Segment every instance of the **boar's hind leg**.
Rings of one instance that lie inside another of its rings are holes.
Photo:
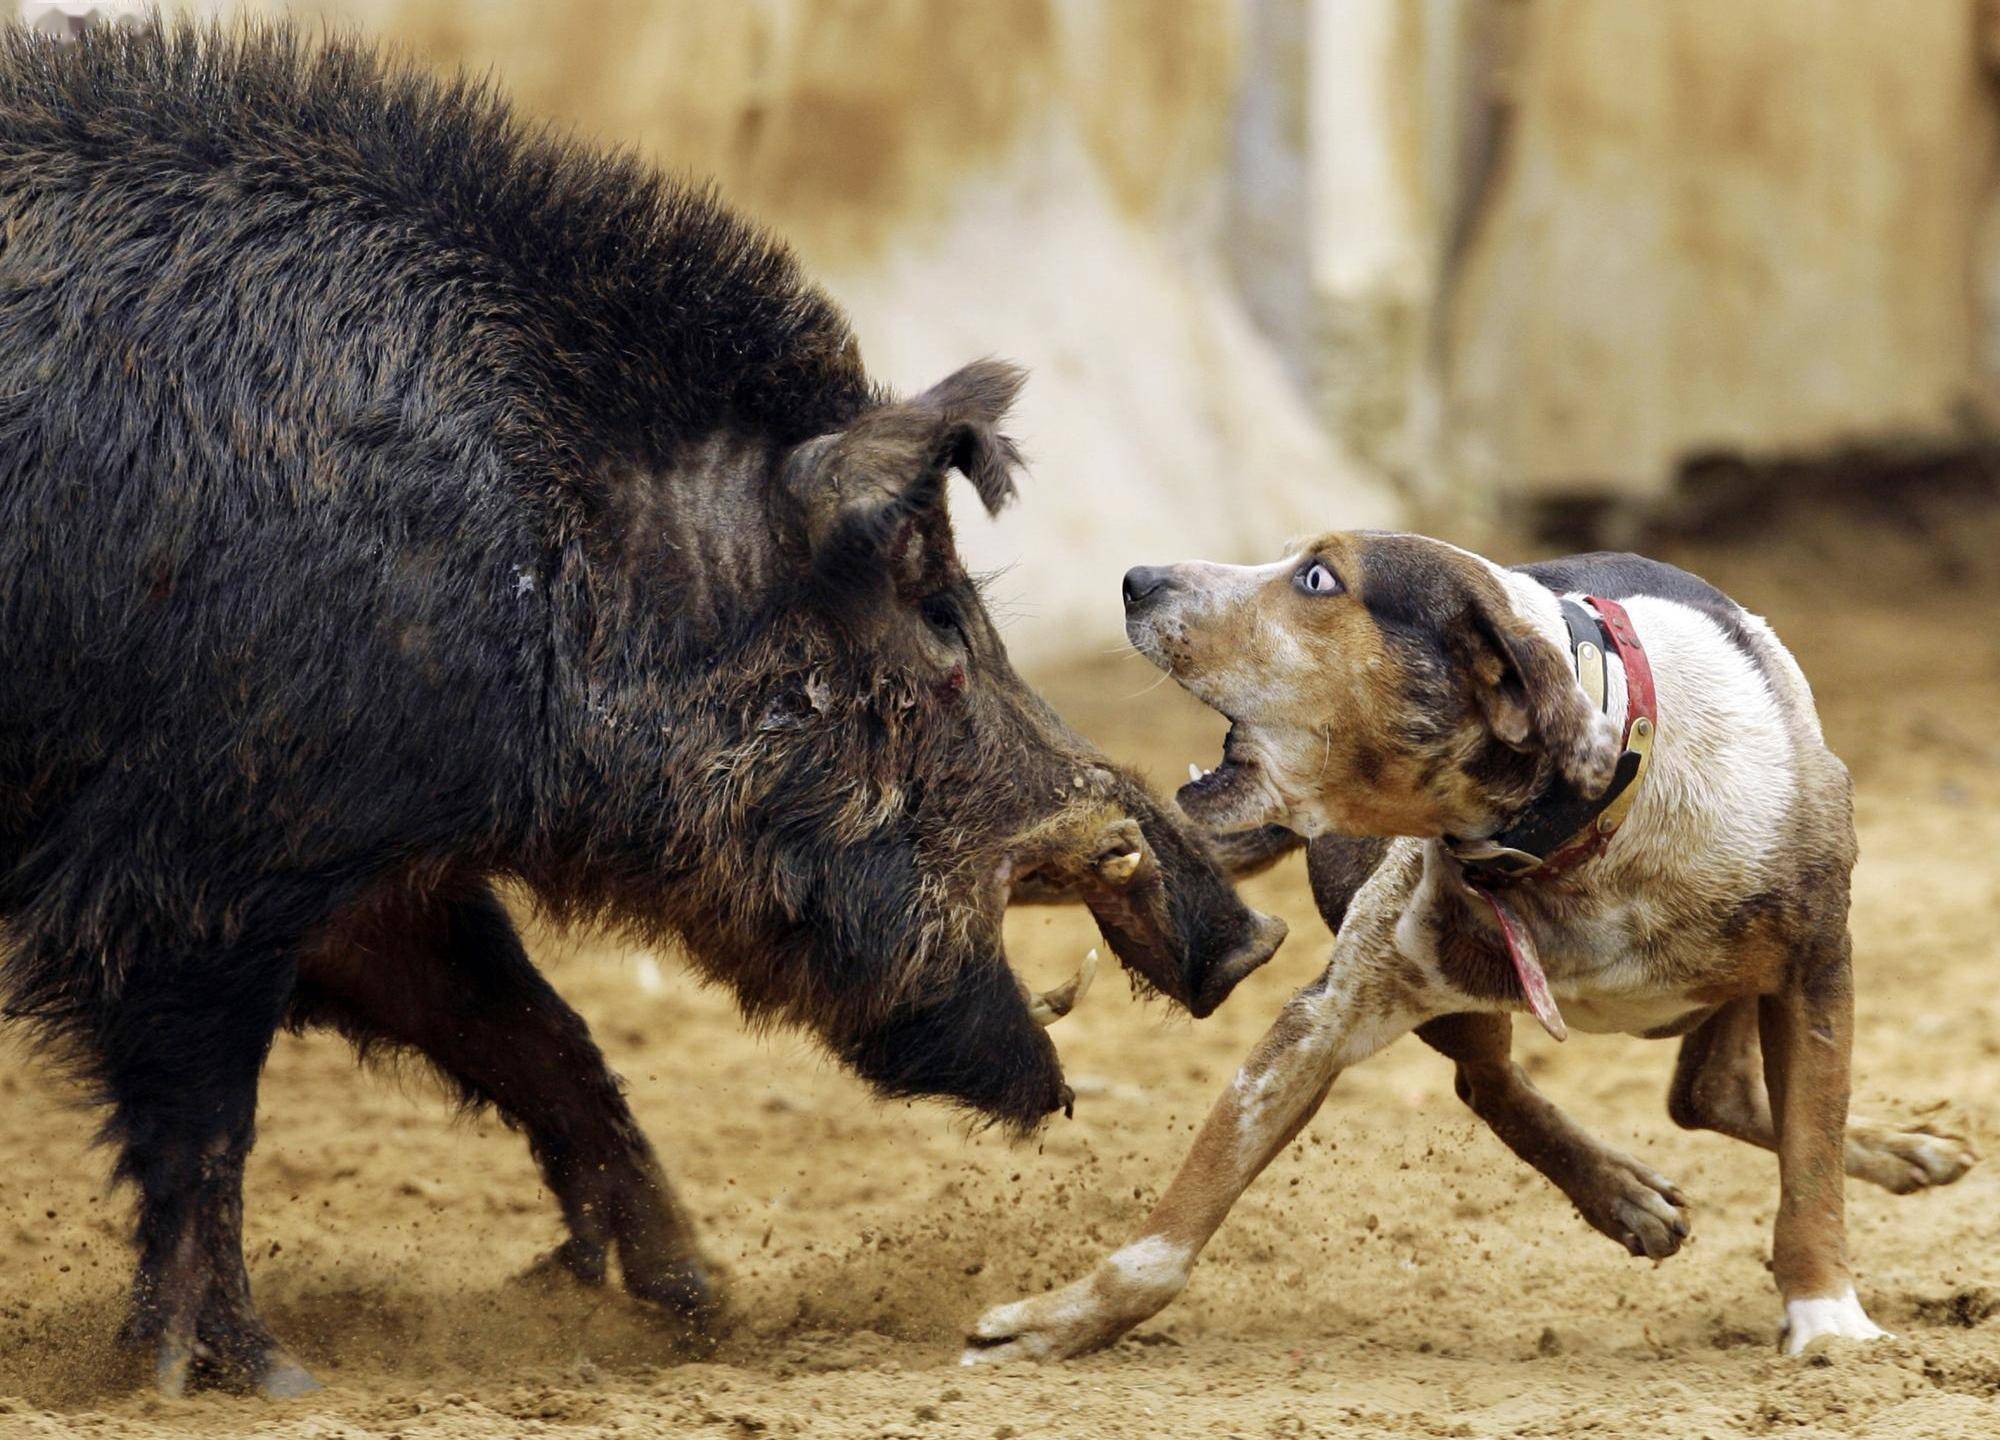
[[[197,1369],[281,1399],[318,1388],[310,1376],[282,1350],[253,1307],[242,1252],[242,1179],[253,1136],[258,1076],[278,1024],[292,972],[286,957],[266,952],[157,963],[135,971],[103,1005],[91,1038],[105,1090],[115,1109],[106,1135],[121,1148],[118,1173],[138,1188],[138,1267],[126,1342],[153,1351],[156,1387],[169,1398],[183,1394]]]
[[[470,895],[431,899],[394,895],[352,914],[304,957],[289,1024],[332,1026],[364,1052],[387,1046],[420,1053],[471,1106],[492,1105],[511,1126],[522,1131],[562,1209],[571,1236],[536,1268],[561,1269],[592,1285],[603,1282],[610,1247],[616,1246],[627,1290],[644,1300],[701,1322],[711,1318],[716,1304],[688,1222],[582,1019],[562,1000],[532,964],[502,904],[483,886]]]

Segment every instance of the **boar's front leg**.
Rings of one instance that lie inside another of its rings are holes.
[[[183,1395],[198,1368],[281,1399],[318,1388],[311,1376],[283,1351],[252,1305],[242,1250],[242,1179],[253,1136],[258,1077],[280,1019],[293,970],[283,949],[265,948],[155,955],[99,999],[87,1044],[79,1047],[97,1072],[114,1111],[105,1133],[120,1147],[118,1174],[138,1189],[138,1267],[125,1342],[152,1352],[157,1389],[168,1398]]]
[[[587,1284],[603,1283],[609,1249],[616,1247],[626,1288],[635,1296],[703,1325],[713,1318],[717,1305],[688,1221],[584,1023],[534,968],[504,908],[488,887],[480,885],[450,897],[382,896],[351,913],[304,957],[289,1022],[295,1027],[322,1023],[343,1032],[363,1052],[386,1045],[421,1053],[471,1106],[492,1105],[510,1125],[522,1131],[565,1217],[571,1236],[536,1268],[566,1270]]]

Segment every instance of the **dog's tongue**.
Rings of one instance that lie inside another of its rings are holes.
[[[1468,886],[1491,907],[1524,994],[1533,1013],[1546,1032],[1559,1043],[1567,1039],[1567,1028],[1549,987],[1531,931],[1503,898],[1493,891]]]

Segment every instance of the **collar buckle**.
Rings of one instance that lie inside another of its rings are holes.
[[[1632,767],[1631,779],[1614,797],[1598,817],[1597,826],[1600,832],[1609,835],[1625,822],[1637,798],[1639,787],[1649,767],[1656,727],[1650,716],[1640,715],[1633,722],[1626,740],[1627,749],[1621,757],[1621,763],[1630,760]]]
[[[1453,840],[1446,843],[1450,853],[1464,865],[1474,866],[1478,874],[1512,880],[1532,874],[1544,865],[1545,858],[1528,851],[1500,844],[1490,838],[1464,841]]]

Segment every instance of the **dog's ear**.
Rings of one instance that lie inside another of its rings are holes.
[[[1591,702],[1560,651],[1518,616],[1502,592],[1479,588],[1474,591],[1470,619],[1475,641],[1468,660],[1474,701],[1494,736],[1513,749],[1546,753],[1560,773],[1585,797],[1596,798],[1611,781],[1619,755],[1619,734],[1609,719]]]

